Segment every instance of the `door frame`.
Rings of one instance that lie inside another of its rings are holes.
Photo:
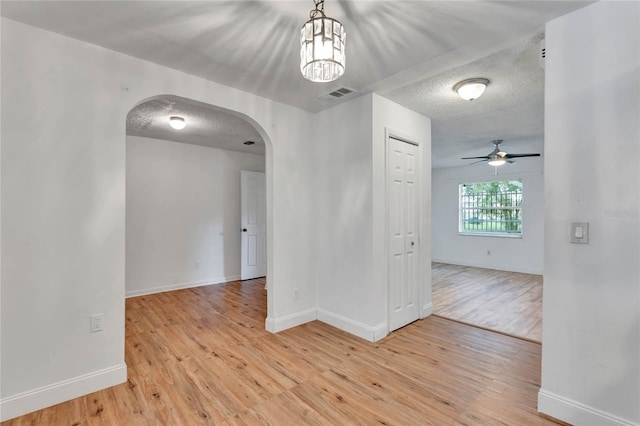
[[[266,180],[266,173],[249,170],[241,170],[240,175],[240,179],[241,183],[240,187],[241,211],[241,246],[240,279],[243,280],[266,277],[267,273],[267,267],[266,262],[263,267],[264,271],[263,273],[261,266],[257,266],[258,271],[258,275],[254,277],[247,277],[246,264],[246,257],[249,250],[247,238],[246,229],[250,227],[246,222],[247,207],[247,197],[245,183],[249,175],[260,175],[264,181],[264,203],[262,207],[264,208],[264,222],[263,224],[265,233],[264,236],[266,242],[262,250],[265,261],[267,258],[267,244],[268,246],[267,231]],[[256,250],[260,251],[260,242],[259,240]],[[261,256],[258,254],[258,262]]]
[[[391,274],[390,261],[390,244],[389,233],[391,228],[390,223],[389,189],[388,178],[389,156],[389,139],[395,139],[416,146],[418,150],[418,177],[419,204],[420,208],[418,224],[418,244],[420,252],[419,283],[419,320],[431,315],[433,309],[431,301],[431,281],[429,275],[431,268],[430,263],[431,259],[430,244],[428,237],[429,224],[427,220],[430,215],[430,197],[426,197],[425,190],[431,188],[425,184],[425,177],[431,170],[425,171],[425,166],[431,166],[424,161],[425,155],[425,143],[414,137],[402,133],[385,125],[384,152],[384,177],[385,181],[384,192],[384,263],[386,272],[385,277],[386,282],[385,289],[385,316],[386,334],[390,334],[390,321],[391,313],[390,294]]]

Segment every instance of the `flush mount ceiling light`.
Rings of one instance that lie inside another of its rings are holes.
[[[324,0],[314,0],[315,9],[310,11],[310,19],[302,26],[300,41],[300,56],[301,62],[300,67],[302,75],[307,79],[314,82],[331,82],[342,76],[345,70],[345,45],[346,33],[341,23],[334,19],[326,17],[324,10]]]
[[[178,130],[185,128],[186,124],[184,118],[176,116],[171,116],[169,119],[169,123],[172,128]]]
[[[481,96],[484,92],[486,88],[489,83],[489,80],[484,78],[473,78],[458,82],[453,86],[453,90],[463,99],[471,101]]]

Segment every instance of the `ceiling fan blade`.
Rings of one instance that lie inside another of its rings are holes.
[[[487,160],[488,159],[484,159],[482,160],[476,161],[469,164],[470,165],[476,164],[479,163],[486,162]]]
[[[530,153],[526,154],[506,154],[505,158],[513,158],[532,157],[538,157],[542,154],[538,153]]]
[[[476,157],[464,157],[460,159],[484,159],[488,160],[489,158],[489,156],[480,156]]]
[[[508,159],[505,161],[508,163],[514,163],[515,161],[516,160]]]

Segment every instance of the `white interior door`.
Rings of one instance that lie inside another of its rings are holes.
[[[266,276],[266,267],[267,263],[266,254],[266,237],[266,183],[265,174],[260,172],[241,171],[241,267],[241,279],[246,280]]]
[[[419,318],[420,291],[419,284],[419,220],[420,214],[419,195],[418,146],[389,137],[388,141],[387,162],[387,198],[389,217],[389,291],[389,329],[392,331],[412,322]]]

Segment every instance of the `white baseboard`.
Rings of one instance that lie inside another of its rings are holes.
[[[340,315],[318,308],[311,308],[301,312],[278,318],[266,318],[265,325],[266,330],[275,333],[315,320],[319,320],[351,334],[355,335],[369,341],[374,342],[383,338],[388,334],[388,329],[385,323],[374,327],[371,327]]]
[[[452,259],[432,257],[432,262],[450,264],[455,265],[466,266],[489,269],[511,272],[526,273],[526,274],[543,275],[543,270],[536,268],[527,268],[513,267],[510,265],[492,264],[489,262],[478,262],[470,261],[467,259]]]
[[[381,324],[373,327],[323,309],[318,308],[317,319],[328,324],[369,341],[374,342],[383,338],[388,334],[388,329],[386,324]]]
[[[268,317],[265,321],[265,327],[267,331],[275,333],[300,325],[317,319],[317,312],[316,308],[311,308],[304,311],[277,318],[272,318]]]
[[[613,415],[575,401],[552,393],[541,389],[538,394],[538,411],[562,421],[579,426],[640,426],[640,424],[631,422]]]
[[[379,326],[373,327],[373,338],[372,342],[375,342],[384,338],[385,337],[389,334],[389,330],[387,325],[385,324],[381,324],[377,325]]]
[[[433,304],[431,303],[427,303],[429,304],[424,305],[420,313],[420,319],[422,319],[432,315],[433,311]]]
[[[0,421],[4,421],[54,405],[82,396],[116,385],[126,382],[127,378],[127,368],[125,363],[42,387],[4,398],[0,400]]]
[[[137,290],[125,291],[125,297],[127,298],[140,296],[182,289],[191,288],[209,285],[220,284],[240,280],[240,275],[233,275],[235,276],[230,276],[197,281],[170,285]]]

